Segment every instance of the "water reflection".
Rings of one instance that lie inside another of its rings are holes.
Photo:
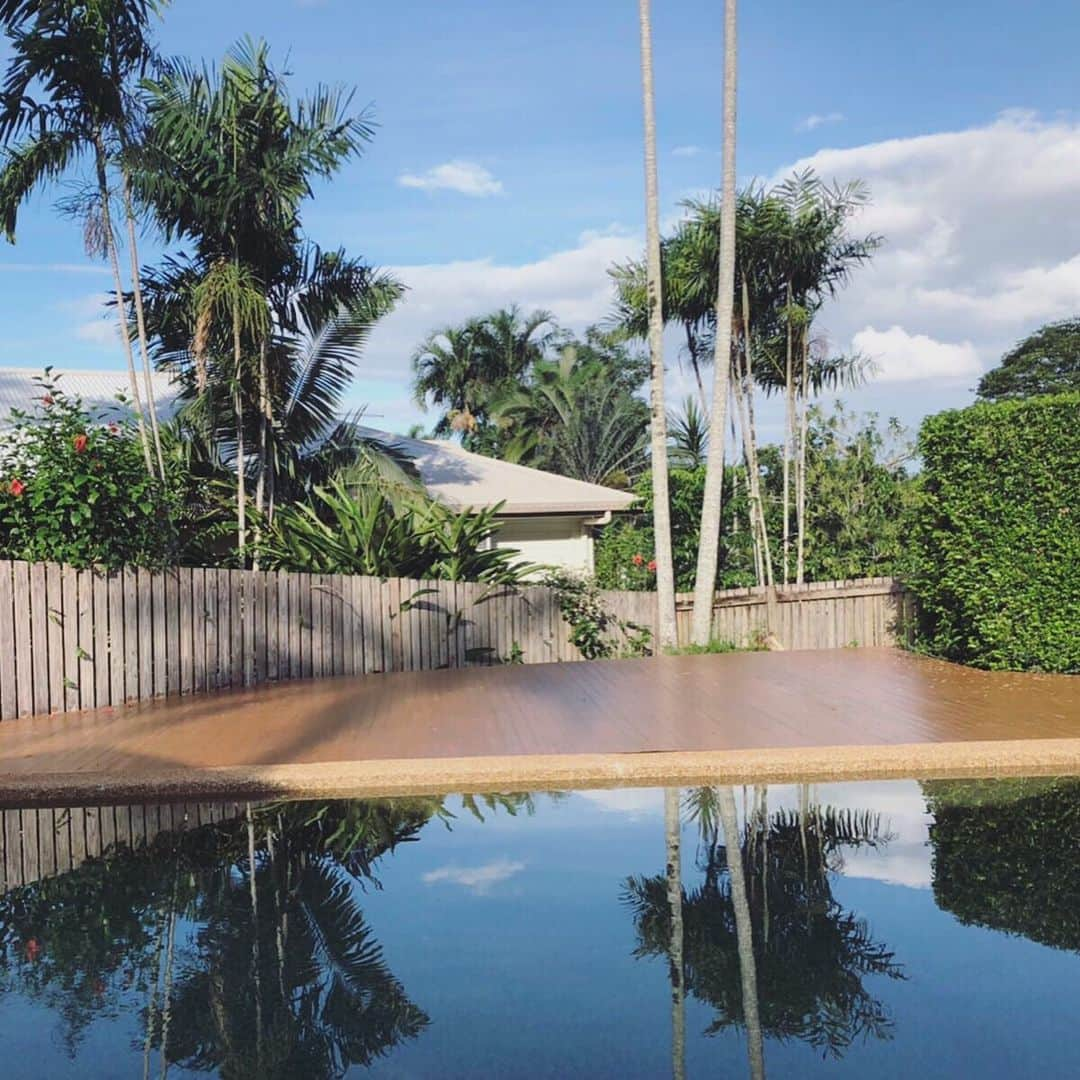
[[[0,812],[0,871],[17,884],[0,897],[0,1041],[24,1030],[42,1062],[14,1060],[14,1075],[167,1075],[169,1071],[233,1077],[335,1077],[363,1070],[401,1075],[705,1075],[863,1075],[958,1075],[981,1052],[979,1075],[1076,1073],[1070,1040],[1052,1038],[1069,1006],[1080,943],[1079,885],[1080,781],[1032,780],[616,792],[231,805],[223,822],[150,836],[147,842],[60,858],[59,839],[24,812],[18,831]],[[929,1068],[925,1041],[934,1027],[941,1033]],[[54,875],[29,882],[31,863]],[[1010,981],[985,975],[1013,964]],[[20,877],[5,860],[20,852]]]
[[[1080,951],[1080,862],[1080,783],[1075,779],[1040,778],[1009,780],[940,781],[923,783],[924,796],[933,819],[928,831],[932,848],[933,893],[937,904],[964,923],[1015,934],[1054,948]]]
[[[865,919],[843,908],[832,895],[831,876],[841,868],[845,850],[882,849],[891,839],[878,814],[811,804],[803,787],[799,809],[768,810],[768,788],[754,789],[740,828],[731,788],[698,788],[686,795],[683,811],[698,824],[700,883],[681,889],[681,903],[672,901],[668,877],[632,877],[625,883],[624,900],[632,914],[638,939],[637,957],[665,956],[673,969],[672,982],[716,1011],[706,1034],[713,1035],[735,1026],[746,1030],[750,1076],[764,1076],[763,1038],[803,1041],[825,1055],[839,1057],[857,1040],[889,1038],[894,1024],[887,1008],[865,985],[869,976],[903,979],[903,970],[888,945],[875,939]]]

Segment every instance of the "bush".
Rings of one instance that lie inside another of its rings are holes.
[[[520,561],[516,549],[494,547],[492,542],[500,526],[497,520],[498,506],[476,511],[453,511],[418,491],[397,492],[374,480],[351,487],[336,479],[315,490],[309,503],[297,503],[278,509],[271,524],[264,523],[262,542],[256,547],[261,567],[328,574],[347,574],[512,584],[522,581],[538,568]]]
[[[904,577],[918,599],[920,645],[940,656],[986,668],[1080,673],[1080,393],[982,405],[932,416],[923,423],[919,448],[925,463],[913,515]]]
[[[79,567],[97,566],[113,569],[128,565],[156,568],[168,562],[175,546],[173,495],[148,473],[139,440],[129,423],[105,423],[91,416],[77,399],[66,397],[47,373],[40,381],[42,402],[33,415],[13,409],[0,456],[0,555],[7,558],[63,562]]]

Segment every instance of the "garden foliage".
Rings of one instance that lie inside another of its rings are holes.
[[[1080,392],[975,406],[930,417],[923,424],[919,446],[925,464],[908,539],[906,579],[918,599],[920,643],[931,653],[984,668],[1080,672]]]
[[[138,438],[129,422],[93,417],[77,398],[67,397],[47,372],[40,381],[40,403],[33,413],[13,410],[0,453],[0,556],[31,561],[58,561],[80,567],[118,568],[124,565],[159,567],[169,562],[175,550],[175,496],[148,472]]]

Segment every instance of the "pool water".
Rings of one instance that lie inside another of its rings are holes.
[[[1080,780],[1034,779],[581,792],[312,803],[230,804],[213,823],[146,832],[134,849],[116,844],[101,858],[67,857],[67,868],[9,888],[0,899],[0,1041],[3,1077],[332,1077],[364,1073],[392,1077],[816,1077],[1059,1077],[1080,1075]],[[15,837],[3,829],[6,860]]]

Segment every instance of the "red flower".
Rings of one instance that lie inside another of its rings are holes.
[[[11,481],[9,488],[11,495],[17,497],[22,495],[26,489],[26,485],[20,480],[17,478]]]
[[[75,452],[79,454],[83,453],[86,449],[88,441],[88,436],[85,434],[79,434],[73,438],[73,445]]]
[[[108,424],[108,429],[111,434],[118,434],[120,429],[118,423],[113,421]]]
[[[41,952],[41,946],[39,942],[36,938],[31,938],[26,942],[24,951],[26,959],[31,962],[35,962]]]
[[[643,555],[637,553],[632,556],[632,564],[639,567],[643,565],[645,561]]]
[[[647,566],[648,571],[655,572],[657,568],[657,564],[656,560],[650,560]]]
[[[43,404],[47,407],[54,405],[54,399],[51,394],[45,394],[41,399]]]

